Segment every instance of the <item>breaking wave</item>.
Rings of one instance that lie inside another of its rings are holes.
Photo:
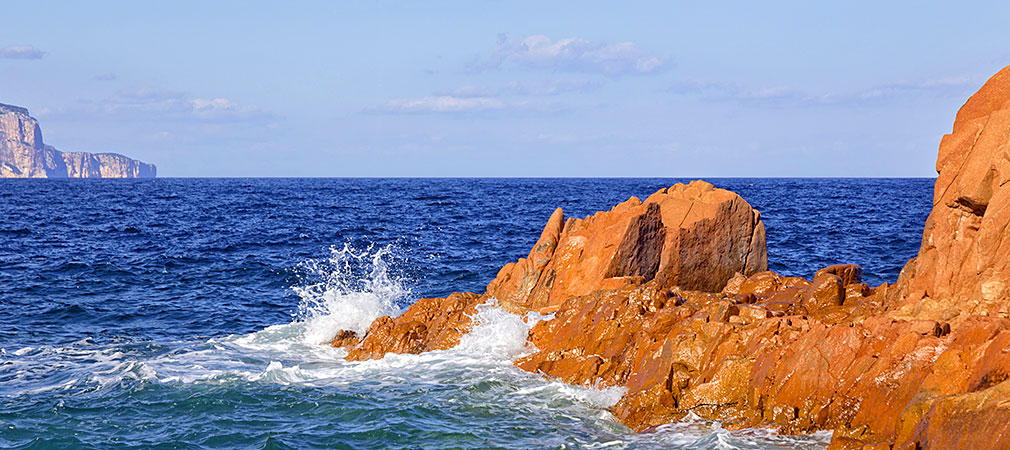
[[[350,408],[367,417],[370,430],[388,430],[403,427],[443,429],[445,435],[416,446],[455,445],[457,429],[469,434],[497,436],[514,442],[488,441],[476,446],[589,448],[824,448],[831,433],[808,436],[780,436],[769,430],[725,431],[718,423],[691,416],[681,422],[661,426],[648,433],[636,434],[615,422],[608,410],[625,394],[624,388],[572,386],[519,370],[511,362],[534,350],[526,340],[532,325],[552,318],[532,313],[524,317],[506,312],[493,300],[477,307],[472,329],[455,348],[416,355],[390,354],[379,360],[348,362],[343,359],[347,352],[326,345],[341,328],[364,333],[371,321],[383,315],[397,315],[410,295],[405,280],[392,275],[391,260],[396,256],[390,247],[357,250],[348,245],[332,248],[329,258],[300,265],[302,284],[293,287],[301,301],[291,323],[271,326],[254,333],[171,343],[96,343],[87,338],[64,348],[27,347],[3,354],[0,381],[20,395],[59,392],[60,397],[75,398],[105,392],[107,396],[127,396],[161,408],[151,421],[163,421],[175,414],[182,420],[191,420],[193,408],[202,407],[203,392],[210,390],[223,401],[240,401],[251,396],[265,408],[280,409],[318,395],[314,389],[340,397],[327,403],[332,408]],[[383,438],[386,445],[397,440],[395,434]],[[288,397],[281,393],[294,388]]]

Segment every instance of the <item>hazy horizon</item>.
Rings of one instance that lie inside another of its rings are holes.
[[[956,111],[989,76],[1010,63],[1010,50],[989,43],[1010,42],[1009,5],[1002,2],[814,5],[797,2],[722,6],[691,2],[616,4],[593,2],[539,4],[531,2],[352,3],[302,2],[293,5],[249,2],[151,4],[103,1],[18,3],[4,6],[10,20],[0,38],[0,102],[27,108],[41,123],[46,143],[64,151],[113,152],[158,165],[158,175],[167,178],[348,177],[525,178],[640,177],[681,178],[934,177],[939,138],[950,131]]]

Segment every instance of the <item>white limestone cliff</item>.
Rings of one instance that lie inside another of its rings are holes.
[[[0,103],[0,178],[152,178],[156,176],[156,167],[115,153],[96,153],[74,152],[64,153],[44,143],[38,121],[30,116],[27,109]]]

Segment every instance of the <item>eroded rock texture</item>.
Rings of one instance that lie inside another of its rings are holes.
[[[555,211],[528,257],[504,266],[483,295],[456,294],[444,299],[421,299],[399,318],[378,318],[362,339],[342,332],[332,345],[349,347],[349,359],[377,358],[390,351],[412,353],[453,347],[468,330],[477,305],[494,297],[512,313],[553,312],[553,319],[540,322],[528,333],[533,352],[515,361],[519,368],[575,384],[627,387],[627,394],[611,409],[619,421],[637,430],[677,420],[690,412],[723,421],[727,427],[773,426],[788,434],[833,429],[833,449],[1010,448],[1010,186],[1010,71],[1008,67],[992,78],[958,113],[953,132],[941,141],[934,201],[918,256],[907,264],[897,282],[872,288],[861,281],[862,269],[854,265],[829,266],[805,279],[767,272],[764,231],[759,215],[736,195],[699,181],[662,190],[642,202],[635,198],[586,219],[565,219],[560,209]]]
[[[93,154],[80,152],[68,153],[61,152],[43,142],[42,133],[38,121],[30,116],[27,109],[0,103],[0,178],[148,178],[156,176],[156,167],[118,154],[110,153]]]
[[[560,208],[554,212],[537,243],[527,258],[505,265],[487,287],[487,294],[497,299],[505,309],[519,313],[531,310],[555,311],[565,300],[601,289],[614,289],[655,280],[662,285],[705,291],[719,291],[736,272],[750,274],[767,269],[765,231],[759,213],[737,195],[702,181],[696,181],[687,185],[679,184],[656,192],[643,201],[633,197],[609,210],[583,219],[569,218],[566,222]]]
[[[935,184],[933,207],[924,229],[922,244],[918,256],[906,265],[900,283],[904,293],[902,313],[911,316],[927,315],[939,319],[949,319],[970,314],[1007,316],[1010,311],[1008,283],[1010,272],[1010,189],[1007,183],[1010,179],[1010,68],[1005,68],[989,80],[958,112],[951,134],[945,135],[941,141],[937,164],[938,177]]]

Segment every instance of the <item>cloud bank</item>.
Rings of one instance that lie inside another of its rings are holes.
[[[58,109],[44,109],[39,111],[40,116],[54,116],[84,114],[110,116],[121,120],[140,121],[161,121],[166,120],[204,122],[252,122],[259,123],[274,118],[272,114],[257,107],[238,104],[226,98],[209,98],[193,97],[181,92],[149,88],[120,90],[113,96],[97,100],[81,100],[75,105]]]
[[[919,94],[927,94],[931,96],[965,96],[983,83],[984,77],[964,75],[925,80],[892,82],[857,91],[828,93],[811,93],[785,86],[758,88],[751,88],[742,84],[713,81],[691,80],[679,80],[670,85],[670,91],[683,95],[697,95],[711,101],[732,101],[747,104],[770,107],[784,108],[820,106],[872,106],[883,102],[900,98],[907,98]]]
[[[504,109],[505,105],[502,101],[491,97],[475,96],[461,96],[443,95],[409,99],[393,99],[381,105],[369,108],[369,112],[402,113],[425,113],[429,112],[444,113],[475,112]]]
[[[510,64],[526,68],[611,75],[656,73],[667,66],[665,59],[649,54],[632,42],[624,42],[613,44],[592,41],[580,38],[566,38],[555,41],[544,35],[533,35],[520,39],[513,39],[501,34],[491,60],[482,65],[486,67],[499,67]]]
[[[30,46],[10,46],[0,49],[0,59],[11,59],[34,60],[43,58],[46,54],[46,52],[41,51],[29,45]]]

